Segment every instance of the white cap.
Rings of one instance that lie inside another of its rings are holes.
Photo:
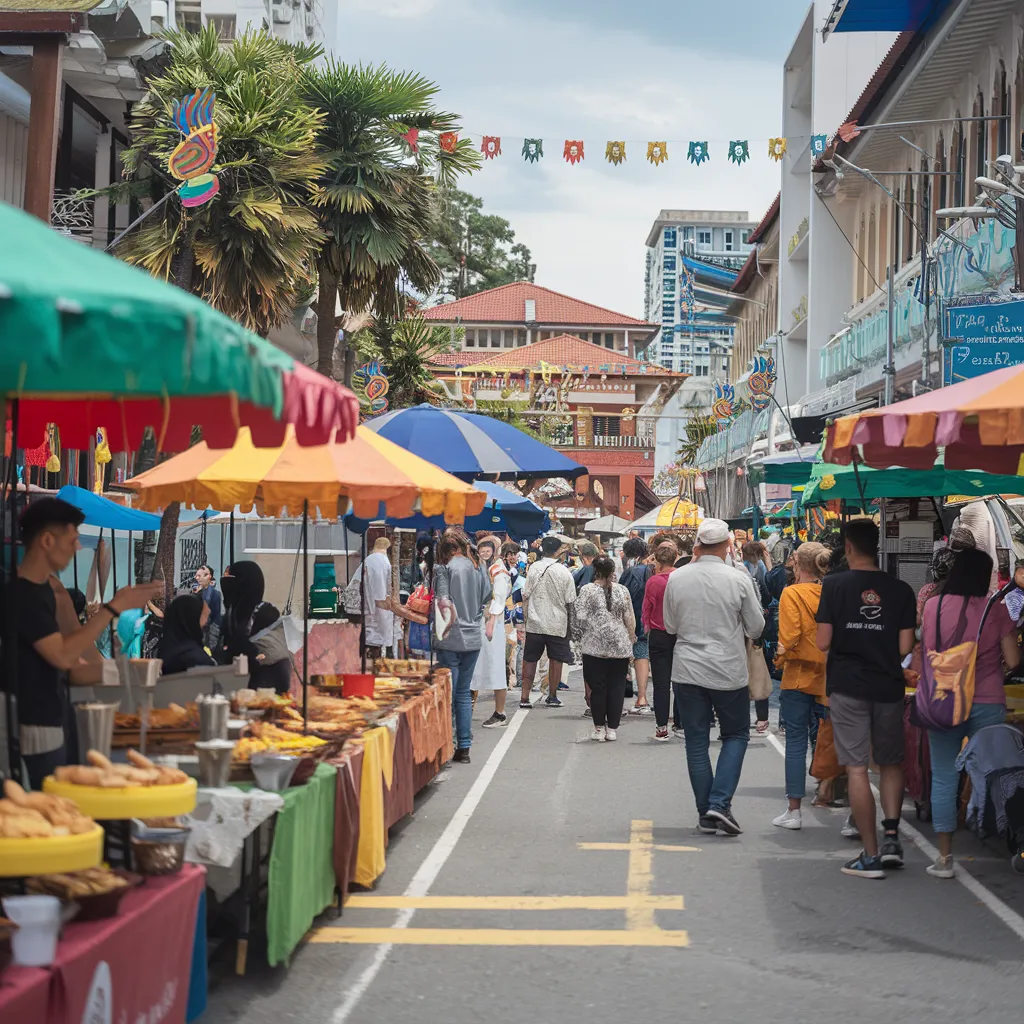
[[[696,537],[697,542],[705,546],[715,546],[729,540],[729,526],[724,520],[709,518],[702,521],[698,527]]]

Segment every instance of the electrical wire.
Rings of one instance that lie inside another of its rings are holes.
[[[824,199],[815,190],[814,193],[825,210],[850,247],[857,259],[866,271],[877,289],[881,288],[881,286],[873,274],[870,268],[861,256],[856,247],[841,226],[832,213]]]

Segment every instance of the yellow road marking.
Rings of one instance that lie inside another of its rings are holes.
[[[688,932],[682,931],[668,931],[655,928],[639,930],[462,929],[398,928],[342,928],[326,927],[309,934],[309,941],[315,943],[361,944],[370,945],[489,946],[650,947],[668,947],[681,948],[689,946]]]
[[[576,844],[579,849],[587,851],[629,851],[631,847],[630,843],[596,842],[584,842]],[[656,844],[651,847],[656,852],[702,852],[702,848],[687,846]]]
[[[634,820],[631,825],[627,874],[627,895],[634,898],[650,895],[653,882],[653,821],[645,820]],[[640,931],[651,930],[656,927],[653,909],[642,905],[632,904],[626,907],[626,929]]]
[[[345,901],[344,908],[390,910],[412,909],[421,910],[507,910],[530,911],[565,910],[625,910],[635,906],[648,907],[653,910],[684,910],[683,896],[636,895],[632,896],[483,896],[479,897],[441,896],[409,897],[353,894]]]

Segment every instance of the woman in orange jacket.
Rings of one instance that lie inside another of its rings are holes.
[[[824,701],[826,654],[818,649],[816,642],[816,617],[821,593],[821,579],[829,569],[831,550],[824,545],[814,542],[802,544],[794,553],[795,582],[783,590],[779,607],[779,636],[776,666],[783,671],[780,698],[780,716],[785,728],[785,772],[788,809],[772,820],[775,826],[795,830],[802,828],[801,805],[806,792],[807,754],[815,705]]]

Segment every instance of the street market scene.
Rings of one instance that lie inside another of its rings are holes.
[[[1019,1023],[1024,983],[1024,250],[1024,7],[1019,0],[738,0],[731,5],[435,0],[0,0],[0,529],[0,1024],[370,1024],[389,1022],[709,1021]]]

